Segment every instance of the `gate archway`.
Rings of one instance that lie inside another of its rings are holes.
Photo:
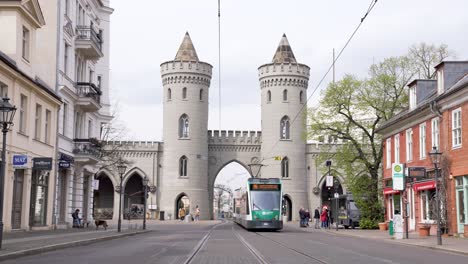
[[[128,179],[125,184],[124,189],[123,197],[124,209],[124,219],[138,219],[143,218],[144,206],[144,199],[145,199],[144,195],[142,177],[137,173],[133,173]]]
[[[114,187],[112,182],[108,175],[102,172],[97,178],[99,182],[98,190],[94,190],[93,207],[93,219],[113,219],[114,203]]]
[[[322,204],[321,202],[322,207],[325,206],[331,207],[332,198],[334,197],[335,190],[335,187],[327,187],[326,185],[326,181],[323,181],[322,187],[321,190],[321,198]],[[338,183],[336,190],[340,195],[343,194],[343,187],[340,180],[337,178],[335,178],[335,182],[336,180]]]

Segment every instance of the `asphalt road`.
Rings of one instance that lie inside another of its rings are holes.
[[[27,263],[65,263],[69,264],[82,263],[136,263],[140,264],[153,263],[347,263],[370,263],[374,264],[413,263],[422,263],[426,264],[437,263],[464,264],[468,263],[468,256],[422,248],[353,237],[337,235],[322,231],[309,233],[297,228],[287,227],[280,232],[249,232],[230,222],[217,225],[195,224],[179,224],[154,226],[155,231],[151,233],[50,252],[1,262],[18,264]]]

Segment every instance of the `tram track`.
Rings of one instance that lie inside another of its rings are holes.
[[[188,255],[186,260],[182,263],[187,264],[192,263],[192,262],[196,257],[201,250],[206,244],[210,237],[212,232],[218,227],[227,223],[227,221],[223,221],[223,222],[217,224],[212,227],[208,232],[199,242],[192,250]]]

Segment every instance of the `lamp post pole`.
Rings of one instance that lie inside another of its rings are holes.
[[[9,103],[9,98],[3,98],[0,104],[0,125],[2,129],[3,136],[2,147],[1,159],[0,182],[0,249],[2,248],[3,234],[3,214],[4,192],[4,181],[6,173],[6,138],[8,130],[9,125],[13,124],[13,120],[16,109],[17,108]]]
[[[149,179],[145,176],[143,180],[144,188],[144,209],[143,226],[143,230],[146,230],[146,223],[147,205],[147,192]]]
[[[334,185],[335,195],[334,193],[335,199],[335,221],[336,231],[338,231],[338,209],[339,211],[338,205],[339,201],[338,190],[338,179],[335,178]]]
[[[123,189],[122,185],[123,181],[123,176],[125,173],[127,167],[126,166],[121,159],[118,163],[117,168],[118,172],[120,175],[120,181],[119,188],[120,186],[119,199],[119,208],[118,227],[118,232],[121,232],[121,216],[122,198]]]
[[[437,245],[442,245],[441,227],[440,202],[439,180],[439,171],[438,166],[440,163],[440,159],[442,154],[438,151],[437,147],[434,146],[429,155],[433,164],[434,164],[435,172],[436,195],[436,199],[437,229]]]

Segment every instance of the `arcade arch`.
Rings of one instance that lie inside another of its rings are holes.
[[[108,174],[102,172],[97,176],[97,180],[99,180],[99,185],[97,190],[94,190],[93,209],[93,219],[112,219],[114,211],[114,186],[112,181]]]

